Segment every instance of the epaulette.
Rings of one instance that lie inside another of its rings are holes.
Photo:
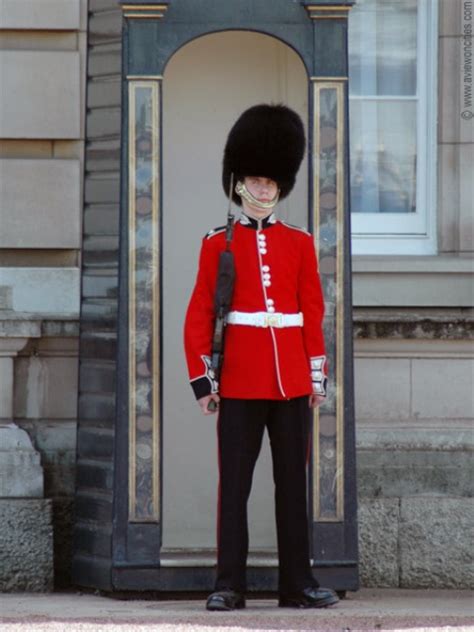
[[[220,226],[212,229],[208,231],[204,237],[204,238],[208,239],[226,230],[226,225],[222,226]]]
[[[292,229],[297,230],[311,236],[311,233],[305,228],[291,224],[285,221],[281,220],[280,220],[285,226]]]

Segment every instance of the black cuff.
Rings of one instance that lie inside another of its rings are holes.
[[[312,384],[313,390],[313,394],[319,395],[321,397],[326,397],[327,395],[327,378],[325,378],[321,381],[313,381]]]
[[[213,394],[217,394],[219,389],[218,381],[215,378],[215,374],[212,368],[211,357],[206,355],[200,355],[205,367],[205,374],[191,381],[191,385],[194,391],[197,400],[198,399]]]
[[[212,386],[210,380],[206,376],[195,379],[191,382],[191,386],[193,389],[196,399],[200,399],[211,394],[212,392]]]

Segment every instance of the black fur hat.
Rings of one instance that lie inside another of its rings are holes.
[[[285,198],[291,191],[295,183],[297,173],[304,155],[305,145],[305,137],[303,124],[298,114],[287,106],[281,105],[260,104],[252,107],[243,112],[230,131],[224,151],[222,183],[225,193],[229,194],[231,173],[234,172],[234,185],[247,176],[267,177],[277,182],[280,189],[280,199]],[[241,197],[233,191],[233,199],[236,204],[241,205]]]

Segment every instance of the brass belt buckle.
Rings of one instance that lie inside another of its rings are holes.
[[[281,327],[282,325],[282,314],[269,314],[267,318],[268,320],[268,326],[273,327]]]

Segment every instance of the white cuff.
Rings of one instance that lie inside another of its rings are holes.
[[[312,387],[313,393],[321,396],[326,398],[327,392],[327,386],[326,363],[326,356],[322,355],[324,356],[310,357],[311,373]]]

